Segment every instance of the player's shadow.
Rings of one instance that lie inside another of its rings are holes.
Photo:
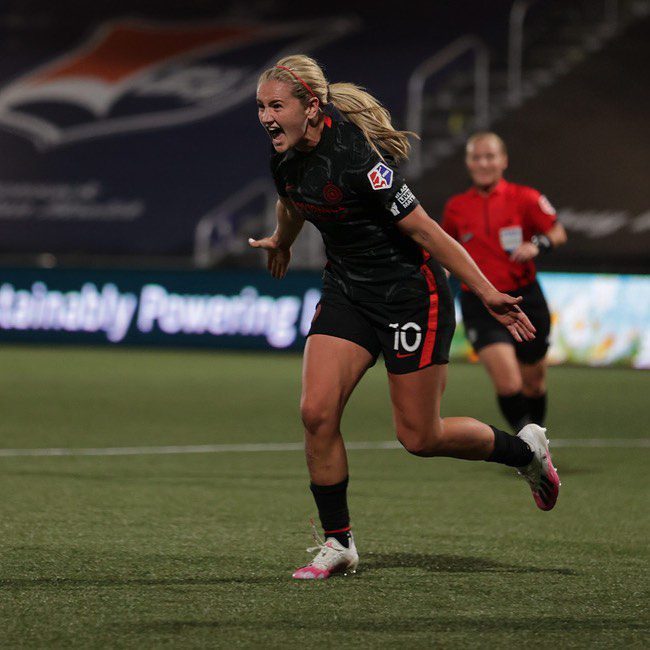
[[[360,568],[364,574],[369,575],[378,570],[398,568],[414,568],[436,573],[511,573],[515,574],[536,573],[546,573],[564,575],[576,575],[575,571],[561,567],[548,567],[520,566],[499,562],[486,558],[433,554],[396,552],[397,553],[368,553],[363,555],[363,563]],[[206,586],[223,584],[260,585],[281,584],[286,582],[286,576],[282,574],[271,576],[252,575],[248,576],[198,576],[176,577],[132,577],[124,576],[82,577],[58,577],[8,578],[0,579],[0,588],[37,589],[50,587],[57,588],[94,587],[167,586],[183,587]]]
[[[415,568],[437,573],[549,573],[563,575],[576,575],[574,570],[562,567],[541,567],[514,565],[483,558],[435,554],[397,552],[393,553],[368,553],[363,556],[363,572],[383,569],[400,568]]]

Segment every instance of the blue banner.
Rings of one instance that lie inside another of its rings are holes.
[[[70,342],[115,345],[163,345],[258,349],[301,349],[320,295],[318,274],[295,272],[281,284],[263,272],[181,272],[42,270],[1,270],[0,275],[0,335],[4,341]]]
[[[263,271],[153,271],[50,269],[1,269],[0,274],[0,338],[4,341],[75,343],[110,345],[148,345],[197,346],[227,349],[302,349],[320,294],[320,273],[292,271],[283,281],[276,281]],[[551,363],[573,363],[599,366],[618,365],[650,369],[650,276],[630,276],[542,273],[539,277],[552,313],[552,327],[549,359]],[[458,328],[452,344],[452,357],[473,359],[471,349],[465,338],[460,311],[457,307]]]

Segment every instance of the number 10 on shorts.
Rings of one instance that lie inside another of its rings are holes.
[[[395,329],[394,336],[394,350],[398,352],[402,350],[406,352],[413,352],[419,348],[422,339],[421,328],[417,323],[409,322],[401,326],[399,323],[389,323],[389,327]],[[411,332],[411,330],[415,332],[414,336]]]

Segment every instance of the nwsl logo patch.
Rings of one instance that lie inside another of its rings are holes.
[[[339,38],[354,27],[351,22],[336,21],[323,33],[322,22],[280,23],[272,25],[225,23],[154,22],[125,19],[103,24],[79,47],[43,64],[0,88],[0,127],[23,135],[40,148],[49,148],[72,142],[117,134],[172,127],[216,116],[248,100],[254,94],[258,75],[288,50],[308,51],[319,44]]]
[[[380,190],[390,188],[393,182],[393,170],[388,167],[385,163],[379,162],[368,172],[367,176],[372,186],[373,190]]]

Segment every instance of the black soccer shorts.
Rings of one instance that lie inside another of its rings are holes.
[[[478,297],[469,291],[462,291],[461,296],[461,306],[466,335],[475,352],[493,343],[507,343],[514,346],[517,358],[522,364],[533,364],[544,358],[549,347],[550,327],[550,316],[549,309],[539,284],[536,281],[515,291],[505,292],[513,296],[522,296],[523,300],[520,306],[537,330],[535,337],[532,341],[517,342],[505,327],[499,323],[489,313]]]
[[[445,276],[440,272],[441,278],[427,267],[425,274],[429,290],[419,298],[397,303],[353,301],[334,285],[326,286],[316,312],[308,335],[323,334],[352,341],[368,350],[375,361],[382,352],[387,371],[394,374],[407,374],[435,364],[446,364],[449,360],[449,352],[455,327],[455,318],[453,302]]]

